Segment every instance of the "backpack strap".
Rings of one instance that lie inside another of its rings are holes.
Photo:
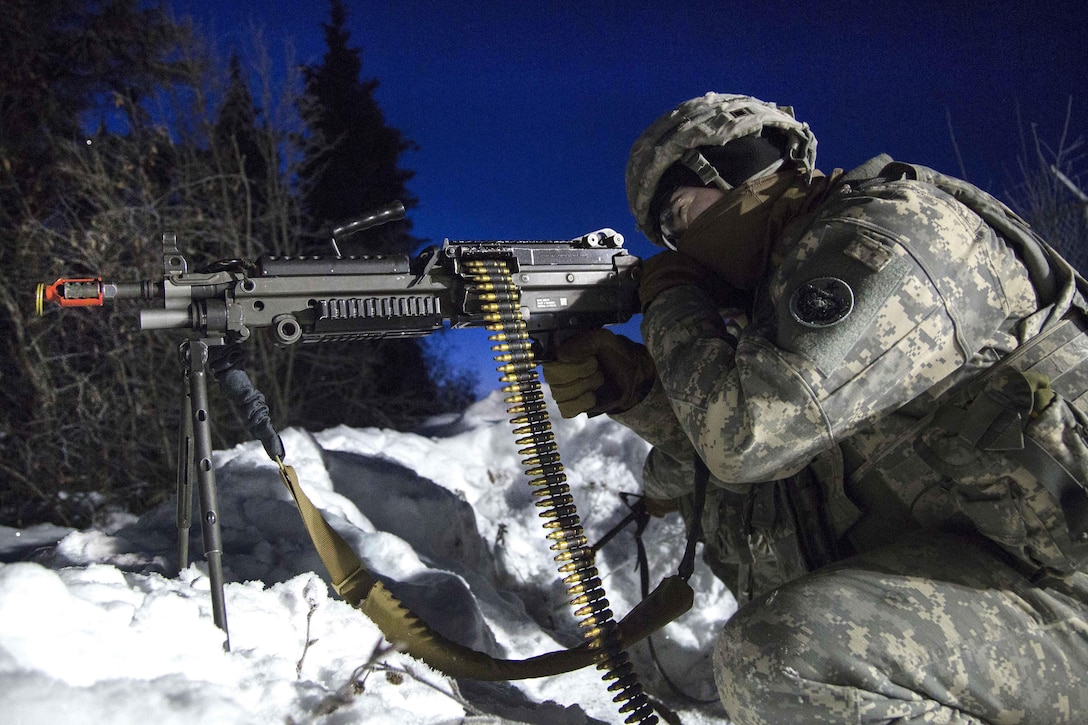
[[[839,183],[856,183],[861,181],[865,181],[884,176],[884,170],[895,163],[891,156],[885,153],[872,158],[858,166],[844,173],[839,179]]]

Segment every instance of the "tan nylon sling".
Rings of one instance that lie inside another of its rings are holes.
[[[554,675],[579,669],[597,662],[600,652],[588,643],[566,650],[555,651],[523,660],[500,659],[453,642],[432,630],[424,621],[408,609],[369,572],[348,544],[328,523],[305,494],[292,467],[277,459],[282,480],[294,499],[312,541],[328,572],[333,588],[344,600],[367,615],[394,646],[413,657],[452,677],[482,680],[516,680]],[[693,591],[683,576],[669,576],[617,625],[623,648],[640,641],[690,609],[693,602]]]

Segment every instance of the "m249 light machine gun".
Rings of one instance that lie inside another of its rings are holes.
[[[178,538],[187,543],[194,472],[199,496],[204,548],[212,586],[213,617],[226,634],[221,547],[208,412],[207,379],[210,360],[265,327],[279,345],[424,336],[442,328],[484,327],[491,331],[495,358],[530,485],[534,487],[551,546],[585,633],[584,646],[522,661],[497,660],[455,644],[432,632],[377,581],[309,503],[290,467],[283,465],[283,446],[272,427],[264,398],[237,366],[215,374],[230,399],[246,408],[251,430],[278,464],[339,595],[372,617],[387,637],[438,669],[474,679],[515,679],[548,675],[595,663],[601,669],[631,722],[657,722],[624,648],[646,635],[647,622],[673,618],[690,606],[690,591],[656,599],[679,611],[647,617],[644,605],[620,625],[614,621],[562,468],[536,369],[537,362],[552,358],[561,339],[578,331],[626,321],[639,309],[637,290],[641,261],[624,250],[622,236],[608,228],[566,241],[446,241],[411,260],[407,255],[341,257],[336,239],[404,216],[400,202],[333,232],[333,256],[283,257],[220,261],[191,272],[173,234],[163,235],[163,278],[135,283],[111,283],[98,278],[61,279],[37,289],[38,312],[49,302],[65,307],[99,306],[120,298],[140,301],[140,328],[186,330],[190,336],[181,346],[186,407],[179,444],[178,499]],[[182,542],[178,566],[187,566],[189,553]]]
[[[524,323],[527,334],[541,344],[544,355],[550,355],[557,335],[628,320],[638,308],[637,281],[640,260],[623,250],[623,237],[609,228],[566,241],[447,241],[412,260],[406,255],[351,257],[262,257],[256,261],[225,260],[191,273],[173,234],[163,235],[163,279],[126,284],[105,282],[100,278],[62,279],[39,288],[38,304],[55,303],[63,307],[100,305],[122,298],[162,304],[140,309],[140,329],[187,329],[214,344],[244,341],[258,328],[270,328],[278,344],[425,336],[443,327],[486,327],[501,323],[504,313]],[[386,210],[335,231],[342,236],[403,216],[403,206],[398,211]],[[481,269],[490,270],[504,268],[493,280],[481,280]],[[518,307],[509,305],[517,297]]]

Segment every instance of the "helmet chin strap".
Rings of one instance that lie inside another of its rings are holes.
[[[696,174],[705,186],[713,184],[724,192],[730,191],[733,187],[723,179],[718,171],[705,157],[698,149],[690,149],[681,157],[680,162]]]
[[[704,185],[708,186],[712,184],[725,192],[731,191],[734,187],[724,180],[718,171],[705,157],[698,149],[690,149],[681,157],[680,162],[697,175]],[[745,180],[746,182],[762,178],[776,172],[784,163],[784,159],[777,159],[763,169],[753,174]]]

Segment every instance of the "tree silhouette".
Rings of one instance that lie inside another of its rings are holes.
[[[304,229],[297,170],[302,152],[293,142],[305,136],[310,151],[328,151],[321,130],[302,134],[301,110],[300,76],[288,74],[281,84],[267,67],[259,67],[264,93],[255,103],[245,65],[236,57],[220,68],[183,26],[155,26],[163,17],[136,10],[135,0],[8,0],[0,17],[0,57],[9,63],[0,79],[0,352],[0,474],[8,484],[0,489],[0,524],[22,526],[44,521],[86,527],[99,513],[120,510],[138,513],[173,495],[172,458],[177,455],[179,372],[176,333],[139,331],[125,302],[85,313],[47,308],[43,318],[34,312],[34,286],[64,276],[98,276],[123,283],[155,276],[163,232],[175,232],[194,270],[211,260],[298,253]],[[408,428],[434,414],[460,409],[470,396],[467,380],[433,371],[416,340],[276,347],[268,336],[256,335],[247,344],[250,375],[266,395],[277,425],[318,429],[338,424]],[[217,448],[249,438],[243,422],[217,403],[213,436]],[[400,197],[412,204],[402,185],[411,175],[396,168],[396,152],[386,157],[385,179],[397,182],[360,208]],[[328,168],[340,157],[313,155],[310,171],[321,168],[323,184],[335,181]],[[388,249],[403,251],[411,242],[404,223]],[[398,132],[379,135],[401,150],[408,147]]]
[[[261,139],[267,137],[268,129],[257,126],[260,111],[256,106],[237,53],[232,53],[229,63],[229,82],[223,102],[219,109],[212,133],[212,141],[216,158],[222,160],[220,164],[234,170],[241,170],[238,183],[246,185],[244,191],[251,206],[261,210],[267,199],[265,182],[269,172],[269,161],[266,148],[262,146]]]
[[[418,202],[405,187],[414,174],[399,167],[401,154],[417,147],[398,130],[388,125],[374,95],[379,83],[376,79],[360,80],[362,65],[360,49],[349,46],[349,32],[346,27],[346,10],[341,0],[330,0],[330,23],[323,24],[327,50],[320,65],[303,67],[305,86],[302,113],[310,134],[306,142],[306,155],[300,174],[303,210],[312,222],[315,235],[327,237],[324,233],[330,226],[352,219],[399,199],[409,210]],[[409,235],[410,223],[404,221],[362,232],[348,241],[347,251],[363,253],[411,252],[421,241]]]
[[[399,167],[400,155],[416,146],[398,130],[389,126],[374,96],[378,80],[360,80],[362,51],[349,45],[346,10],[341,0],[330,0],[330,22],[324,25],[327,50],[320,65],[303,68],[304,92],[300,110],[308,129],[300,172],[301,206],[313,237],[313,251],[332,255],[327,236],[329,228],[398,199],[409,209],[417,203],[405,186],[413,173]],[[426,359],[416,339],[392,339],[353,343],[320,345],[319,349],[303,351],[295,365],[306,367],[308,402],[298,413],[303,424],[327,420],[331,411],[342,418],[340,422],[355,426],[409,427],[436,412],[461,406],[470,398],[467,381],[446,376]],[[338,245],[344,255],[409,253],[422,242],[409,234],[410,223],[405,219],[353,235]]]

